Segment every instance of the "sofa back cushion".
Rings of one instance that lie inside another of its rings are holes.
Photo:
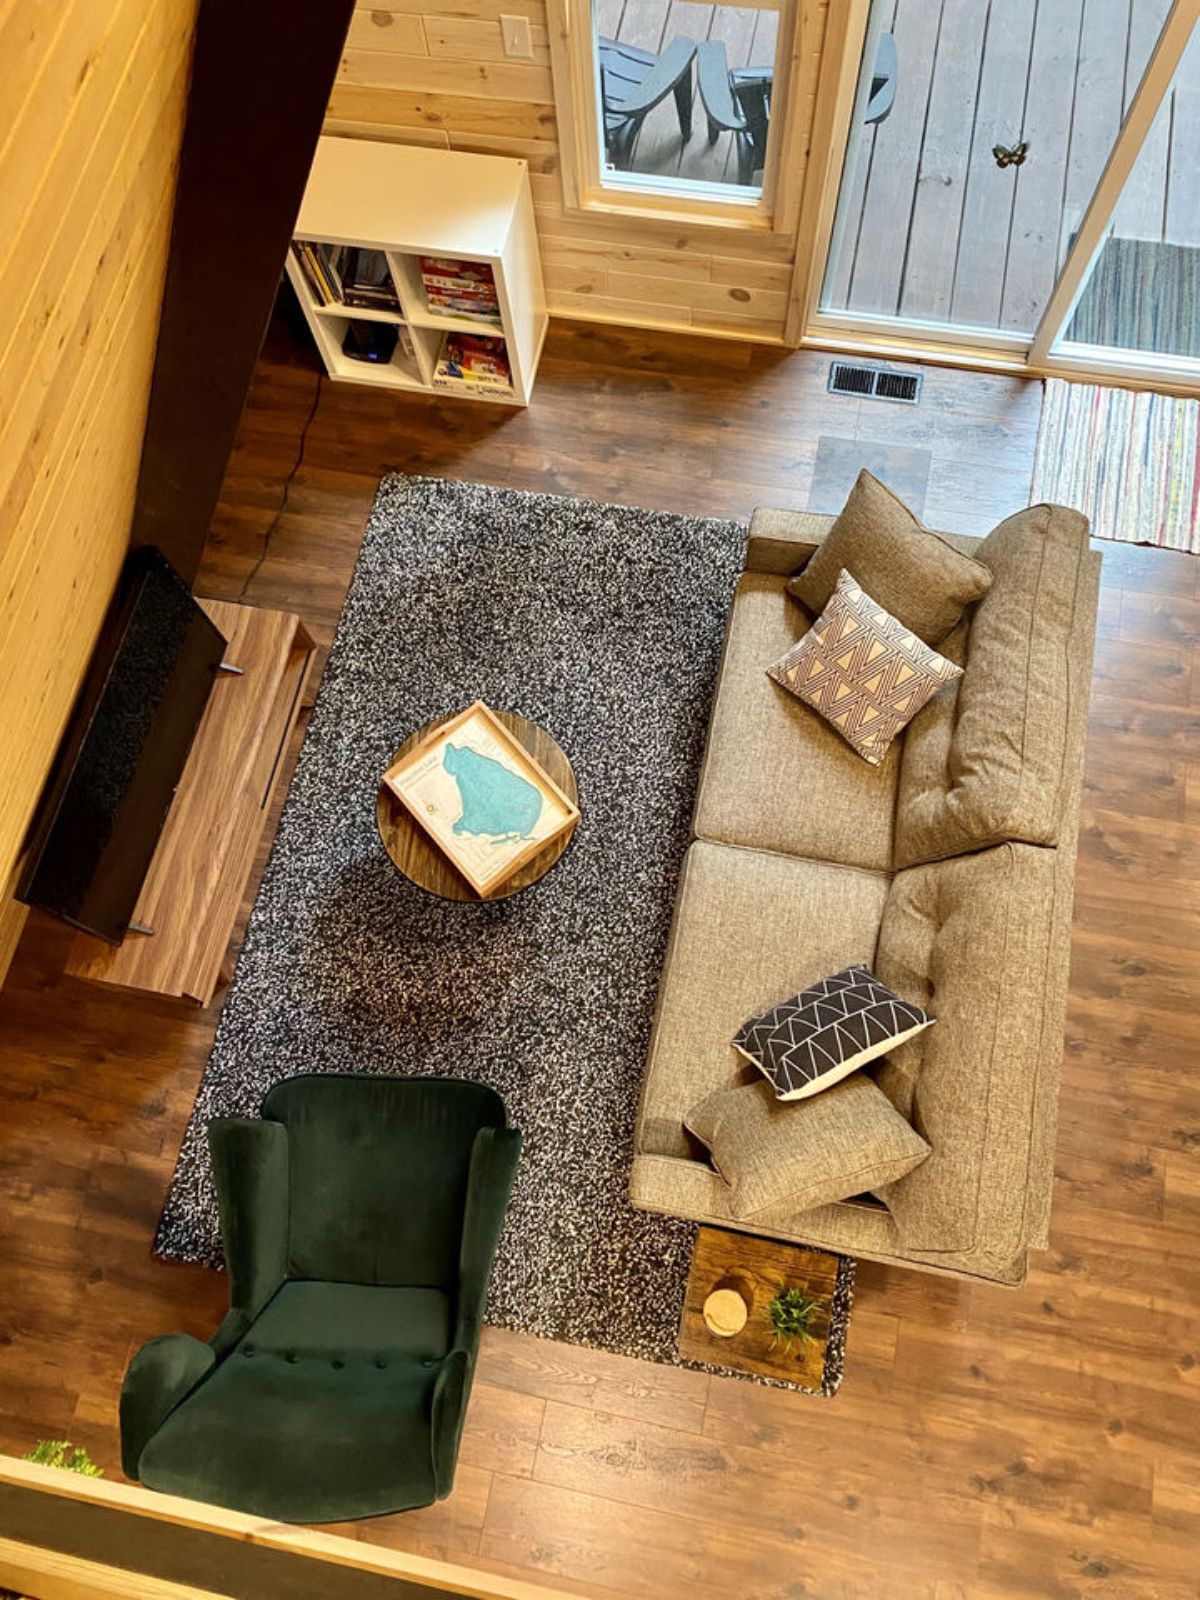
[[[1026,1212],[1031,1183],[1031,1154],[1046,1144],[1034,1135],[1037,1116],[1053,1118],[1054,1096],[1045,1094],[1047,1072],[1056,1080],[1061,1058],[1067,941],[1056,933],[1056,898],[1070,893],[1070,869],[1061,870],[1058,851],[1014,844],[903,871],[892,881],[881,925],[874,971],[897,994],[935,1015],[936,1024],[893,1051],[875,1071],[877,1084],[931,1147],[931,1156],[910,1174],[882,1192],[905,1249],[926,1252],[983,1250],[998,1262],[1011,1261],[1026,1241]]]
[[[939,646],[941,653],[965,668],[959,683],[917,714],[905,736],[897,801],[894,865],[901,868],[977,850],[1010,840],[1044,845],[1057,843],[1066,799],[1075,781],[1091,664],[1096,561],[1089,553],[1087,520],[1080,512],[1039,504],[1004,520],[979,546],[977,558],[992,571],[993,583],[975,608]]]

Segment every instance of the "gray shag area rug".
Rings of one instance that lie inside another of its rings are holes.
[[[204,1129],[213,1116],[256,1115],[265,1093],[282,1078],[318,1070],[461,1076],[493,1085],[525,1138],[521,1166],[494,1273],[487,1320],[505,1327],[659,1362],[677,1363],[676,1340],[695,1226],[631,1208],[626,1188],[639,1088],[730,599],[745,548],[743,525],[438,480],[390,476],[382,482],[268,865],[160,1223],[155,1247],[166,1257],[219,1264],[222,1256]],[[543,881],[505,903],[447,903],[410,884],[385,855],[374,820],[378,781],[398,744],[425,720],[459,710],[476,699],[525,714],[551,731],[574,764],[583,816],[570,849]],[[841,1270],[824,1392],[839,1383],[854,1265]]]

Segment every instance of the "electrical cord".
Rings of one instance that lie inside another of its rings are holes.
[[[251,585],[261,570],[270,552],[276,531],[288,507],[293,483],[304,461],[309,431],[316,415],[322,392],[325,372],[318,372],[313,398],[300,433],[296,458],[285,480],[279,503],[265,535],[258,555],[239,590],[239,601],[244,601]]]

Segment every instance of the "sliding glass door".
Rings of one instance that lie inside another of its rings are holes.
[[[831,210],[824,270],[809,317],[809,333],[966,348],[1039,366],[1200,373],[1200,0],[869,0],[851,1],[858,18],[846,48],[859,50],[856,94],[845,120],[836,204]]]

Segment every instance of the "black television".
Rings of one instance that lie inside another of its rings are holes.
[[[17,898],[109,943],[120,945],[132,921],[137,900],[225,651],[226,640],[192,596],[186,583],[159,551],[147,545],[128,557],[31,827]]]

